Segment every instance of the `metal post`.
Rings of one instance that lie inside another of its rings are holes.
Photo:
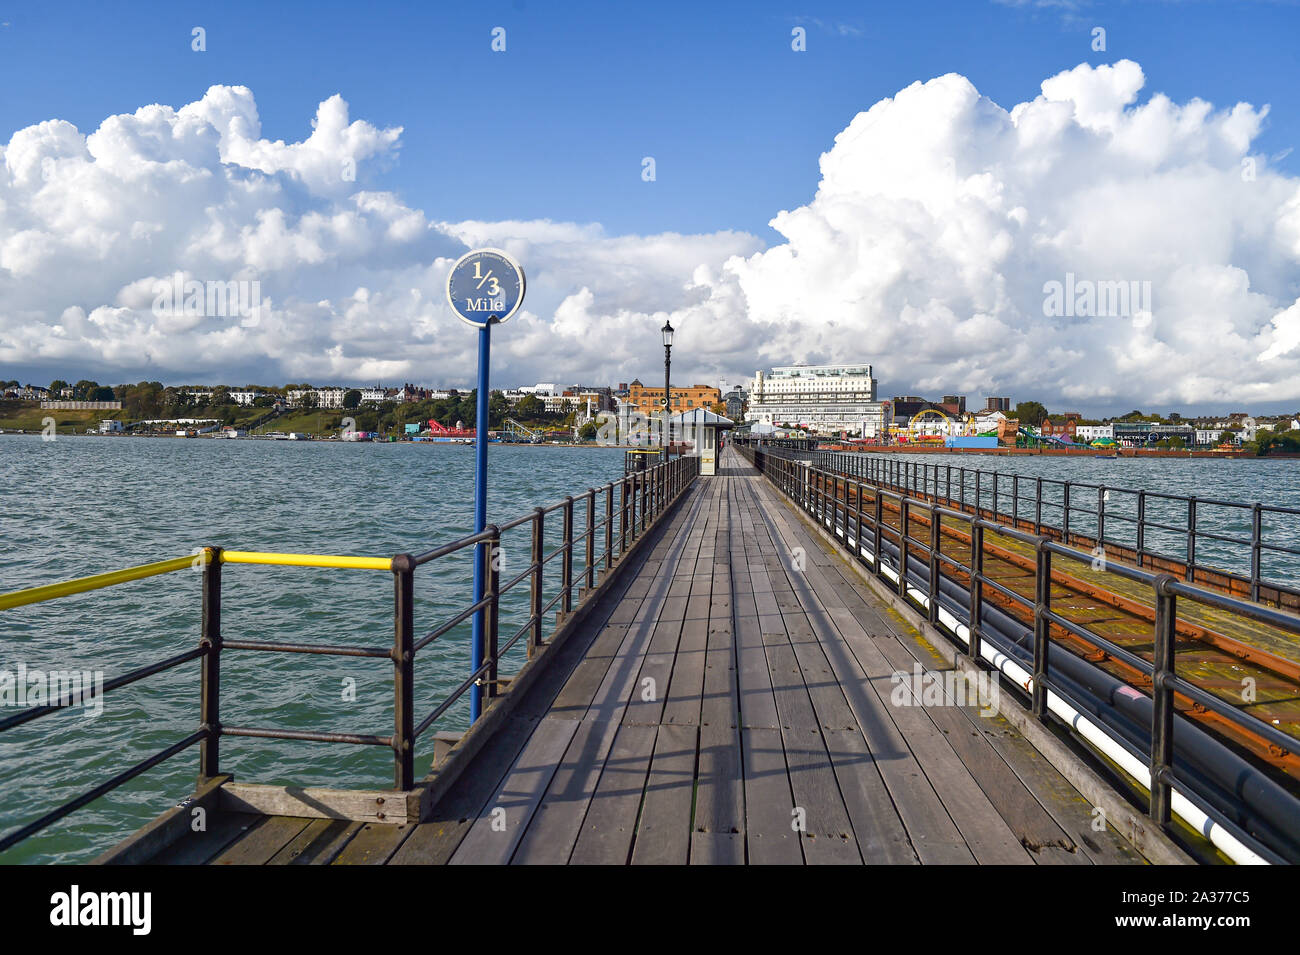
[[[1045,615],[1051,608],[1050,594],[1051,580],[1051,552],[1046,549],[1047,539],[1040,539],[1037,545],[1037,557],[1035,595],[1035,628],[1033,654],[1034,674],[1032,700],[1032,714],[1041,721],[1046,718],[1047,689],[1046,684],[1048,669],[1050,630],[1050,622]]]
[[[982,491],[981,484],[982,471],[979,469],[975,469],[975,485],[974,489],[975,497],[975,515],[978,519],[981,515]]]
[[[934,626],[938,623],[939,584],[940,568],[939,556],[941,541],[940,537],[941,529],[941,515],[936,507],[932,507],[930,513],[930,539],[929,572],[930,577],[928,598],[929,602],[928,613],[929,622]]]
[[[1251,572],[1251,599],[1257,602],[1260,598],[1260,589],[1262,546],[1262,508],[1260,503],[1254,503],[1252,510]]]
[[[595,520],[594,516],[595,500],[595,489],[588,488],[587,497],[587,511],[585,535],[586,541],[586,558],[585,567],[586,587],[589,591],[594,588],[595,560]]]
[[[1187,557],[1185,575],[1188,582],[1194,581],[1196,554],[1196,496],[1190,496],[1188,502]]]
[[[1168,575],[1161,575],[1155,582],[1156,606],[1153,663],[1153,678],[1152,741],[1149,766],[1151,779],[1149,813],[1152,820],[1162,826],[1169,824],[1171,812],[1171,791],[1168,775],[1173,761],[1173,730],[1174,700],[1176,597],[1167,589],[1174,579]]]
[[[1041,536],[1042,534],[1042,477],[1036,477],[1035,502],[1035,534]]]
[[[627,552],[627,542],[629,518],[628,509],[630,496],[629,491],[629,479],[625,476],[620,483],[619,506],[620,524],[619,541],[619,552],[621,556]]]
[[[907,595],[908,536],[909,518],[909,497],[903,496],[900,500],[900,526],[901,530],[899,543],[898,590],[899,595],[906,601]]]
[[[1097,516],[1097,536],[1096,545],[1100,547],[1104,547],[1105,539],[1104,535],[1105,523],[1105,498],[1106,490],[1104,486],[1099,486],[1098,491]]]
[[[967,653],[973,659],[978,659],[981,653],[982,584],[983,580],[982,565],[984,529],[982,524],[977,520],[971,525],[971,546],[970,603],[968,624],[969,638]]]
[[[1000,515],[999,506],[999,473],[995,470],[992,474],[993,481],[992,492],[992,502],[993,518],[996,523]]]
[[[873,571],[877,576],[881,575],[880,565],[881,561],[881,531],[883,510],[881,489],[877,486],[873,491]]]
[[[543,563],[545,510],[539,506],[533,509],[532,528],[530,593],[530,608],[532,627],[527,649],[527,655],[530,659],[542,645],[542,603],[544,584]]]
[[[563,613],[568,614],[572,608],[573,564],[573,496],[565,496],[562,509],[563,551],[561,560],[562,566],[562,584],[563,590],[562,607]]]
[[[613,555],[613,503],[614,499],[613,488],[613,483],[605,485],[605,511],[604,526],[605,548],[604,563],[606,571],[612,569]]]
[[[484,530],[486,523],[487,494],[488,414],[490,351],[490,322],[479,328],[479,360],[476,401],[476,451],[474,517],[472,533],[477,534]],[[481,654],[484,625],[484,614],[481,609],[473,615],[471,637],[471,671],[477,671],[482,664]],[[486,565],[482,555],[484,543],[475,544],[477,552],[474,563],[472,601],[476,604],[483,599],[485,582],[483,570]],[[481,712],[482,687],[477,684],[470,689],[470,723],[477,721]]]
[[[863,523],[862,517],[864,484],[860,480],[856,483],[855,504],[855,533],[854,556],[855,563],[861,559],[863,544],[861,536]]]
[[[495,524],[486,529],[491,533],[485,558],[488,562],[484,572],[488,583],[485,599],[490,600],[485,619],[483,656],[489,668],[483,679],[486,689],[486,695],[489,700],[499,695],[498,672],[499,599],[500,591],[500,530]]]
[[[207,548],[208,561],[203,568],[200,646],[206,651],[201,659],[201,680],[200,725],[208,734],[200,745],[200,779],[209,779],[219,774],[220,708],[220,656],[222,644],[221,627],[221,547]]]
[[[1019,501],[1018,484],[1019,476],[1017,473],[1013,478],[1012,505],[1012,527],[1018,529]]]
[[[392,568],[394,579],[394,644],[392,654],[394,669],[394,732],[392,744],[394,755],[394,788],[400,791],[411,790],[414,785],[414,763],[413,588],[414,561],[408,553],[393,557]]]
[[[1069,517],[1070,505],[1070,481],[1065,481],[1063,485],[1063,509],[1062,542],[1068,546],[1070,542],[1070,521]]]
[[[648,506],[650,498],[650,484],[649,480],[650,474],[643,474],[639,476],[641,489],[640,502],[640,515],[639,532],[644,533],[648,525]]]
[[[1146,494],[1145,490],[1139,490],[1137,505],[1137,523],[1136,554],[1137,566],[1142,568],[1144,560],[1145,540],[1145,512]]]

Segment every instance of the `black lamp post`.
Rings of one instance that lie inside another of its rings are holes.
[[[673,342],[674,330],[667,319],[661,330],[665,351],[665,385],[663,435],[664,451],[664,461],[668,460],[670,456],[671,430],[669,422],[671,413],[670,376],[671,347]]]

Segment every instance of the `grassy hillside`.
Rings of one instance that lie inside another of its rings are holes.
[[[56,421],[57,432],[61,434],[80,433],[89,428],[97,428],[101,420],[108,418],[121,418],[121,411],[78,411],[42,410],[38,402],[32,401],[22,402],[6,401],[0,403],[0,429],[39,432],[43,430],[45,418],[52,418]]]

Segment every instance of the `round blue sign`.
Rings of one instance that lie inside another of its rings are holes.
[[[464,321],[478,328],[504,322],[520,307],[525,293],[525,277],[522,268],[503,252],[495,249],[479,249],[468,252],[457,261],[449,273],[447,283],[447,296],[453,310]]]

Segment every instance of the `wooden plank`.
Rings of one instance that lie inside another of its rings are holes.
[[[683,618],[667,618],[659,617],[656,621],[653,633],[645,652],[621,718],[622,722],[656,725],[661,721],[666,697],[669,692],[675,659],[683,625]]]
[[[639,810],[657,733],[657,727],[645,725],[622,725],[619,729],[609,756],[606,762],[570,860],[570,864],[626,864],[629,860]]]
[[[493,736],[442,799],[433,804],[428,820],[416,826],[391,859],[392,864],[446,864],[477,816],[523,748],[537,721],[512,717]]]
[[[207,780],[198,785],[195,792],[158,816],[151,822],[93,860],[93,865],[124,865],[145,863],[176,841],[192,833],[192,826],[198,810],[210,815],[215,810],[220,787],[234,777],[224,774]]]
[[[570,674],[548,711],[550,715],[564,718],[583,719],[630,629],[630,624],[609,624],[602,628],[587,653]]]
[[[216,811],[208,814],[206,831],[191,832],[167,846],[150,860],[150,865],[200,865],[205,864],[252,829],[265,821],[265,817],[249,813],[237,813]]]
[[[328,864],[346,844],[360,829],[363,824],[345,820],[318,819],[309,821],[307,826],[268,861],[267,865],[290,865]]]
[[[925,706],[917,705],[890,706],[890,716],[903,732],[911,749],[978,861],[1008,864],[1032,862],[1016,835],[981,788]],[[824,570],[811,561],[804,574],[792,583],[806,591],[800,595],[815,629],[820,622],[825,630],[830,630],[828,616],[848,644],[866,674],[883,688],[886,680],[891,683],[895,669],[859,622],[842,607],[825,607],[814,590],[817,586],[832,604],[842,603]],[[882,622],[881,634],[893,635]],[[881,696],[882,702],[891,697]]]
[[[403,826],[365,823],[332,861],[331,865],[385,865],[395,852],[415,828],[413,824]]]
[[[509,861],[573,736],[578,724],[574,720],[546,717],[537,724],[522,752],[493,795],[482,808],[466,836],[450,859],[450,864],[504,864]]]
[[[785,633],[765,632],[762,637],[768,657],[779,715],[787,768],[796,811],[802,825],[804,857],[810,863],[850,864],[862,861],[839,787],[795,653]]]
[[[833,670],[906,829],[910,840],[922,862],[940,864],[971,863],[974,859],[963,838],[908,746],[903,734],[893,721],[886,703],[889,691],[888,676],[884,677],[883,700],[838,631],[818,635]]]
[[[783,726],[781,731],[790,786],[793,794],[794,808],[802,825],[802,844],[805,860],[810,864],[860,864],[862,860],[837,779],[819,729],[797,729]]]
[[[1022,827],[1012,817],[1007,820],[1021,835],[1031,853],[1040,864],[1077,864],[1091,861],[1111,864],[1139,862],[1141,857],[1110,825],[1101,831],[1092,830],[1092,807],[1057,770],[1000,716],[984,717],[976,707],[953,707],[953,713],[964,718],[965,723],[948,728],[949,740],[960,739],[963,731],[976,733],[994,752],[994,756],[965,756],[967,765],[977,769],[997,758],[992,768],[1000,773],[1003,766],[1020,781],[1025,795],[1013,797],[1017,803],[1028,798],[1052,819],[1067,843],[1052,844],[1054,833],[1048,828],[1044,834],[1027,825]],[[911,662],[924,662],[922,652],[916,642],[903,640],[895,631],[895,640],[882,643],[882,650],[891,655],[894,646],[908,655],[897,658],[904,666]],[[843,584],[836,587],[850,607],[868,607],[856,584],[840,571]],[[1002,799],[993,799],[1000,812],[1005,808]],[[1029,808],[1021,811],[1032,818],[1033,810]]]
[[[696,831],[691,834],[691,865],[745,865],[745,852],[744,837],[742,833]]]
[[[795,804],[790,786],[780,729],[757,727],[744,727],[741,731],[742,753],[742,768],[745,798],[745,831],[748,863],[753,864],[801,864],[804,858],[798,835],[793,828]]]
[[[266,819],[212,859],[211,865],[264,865],[308,826],[312,820],[306,818],[281,816]]]
[[[973,724],[954,699],[945,693],[945,705],[926,707],[926,713],[944,735],[946,741],[960,759],[991,804],[1035,861],[1063,863],[1087,861],[1077,854],[1078,846],[1043,808],[987,740],[978,724]],[[896,640],[878,639],[874,644],[902,672],[921,661],[907,653]],[[980,718],[978,708],[972,708],[974,719],[1003,732],[1011,731],[1009,725],[995,717]],[[942,671],[922,669],[941,681]]]
[[[218,799],[218,806],[226,812],[252,813],[270,816],[294,816],[398,824],[413,822],[419,818],[422,791],[418,788],[407,792],[383,790],[348,790],[317,787],[283,786],[241,783],[232,780],[221,787]]]
[[[332,825],[342,829],[346,824],[341,821],[319,819],[307,821],[307,825],[293,838],[264,864],[277,865],[286,864],[301,853],[303,849],[314,841],[324,829]]]
[[[785,632],[763,631],[762,636],[764,651],[767,656],[774,700],[776,704],[780,727],[804,730],[818,730],[819,722],[809,698],[802,671]]]
[[[688,619],[683,624],[662,713],[662,722],[666,724],[699,725],[704,685],[709,629],[709,621],[706,615],[706,619]]]
[[[562,865],[567,863],[581,831],[583,823],[619,726],[615,721],[587,719],[581,722],[512,858],[512,864],[535,864]]]
[[[695,785],[698,729],[693,725],[664,725],[659,728],[632,855],[633,864],[684,865],[689,861],[692,827],[692,804]]]
[[[691,852],[691,864],[743,864],[745,860],[744,825],[744,797],[739,726],[739,693],[737,651],[733,623],[733,578],[744,565],[742,561],[727,575],[714,574],[705,663],[695,807]],[[720,545],[730,552],[735,538],[731,503],[731,478],[724,478],[728,503],[716,536]]]
[[[863,861],[869,864],[920,864],[912,846],[898,808],[894,804],[880,771],[860,731],[856,728],[823,730],[825,742]]]
[[[737,652],[737,678],[739,690],[739,714],[741,726],[775,728],[779,727],[779,718],[766,656],[763,646],[762,630],[758,616],[743,616],[738,614],[735,621]],[[736,603],[738,607],[746,600],[746,595],[736,594]]]

